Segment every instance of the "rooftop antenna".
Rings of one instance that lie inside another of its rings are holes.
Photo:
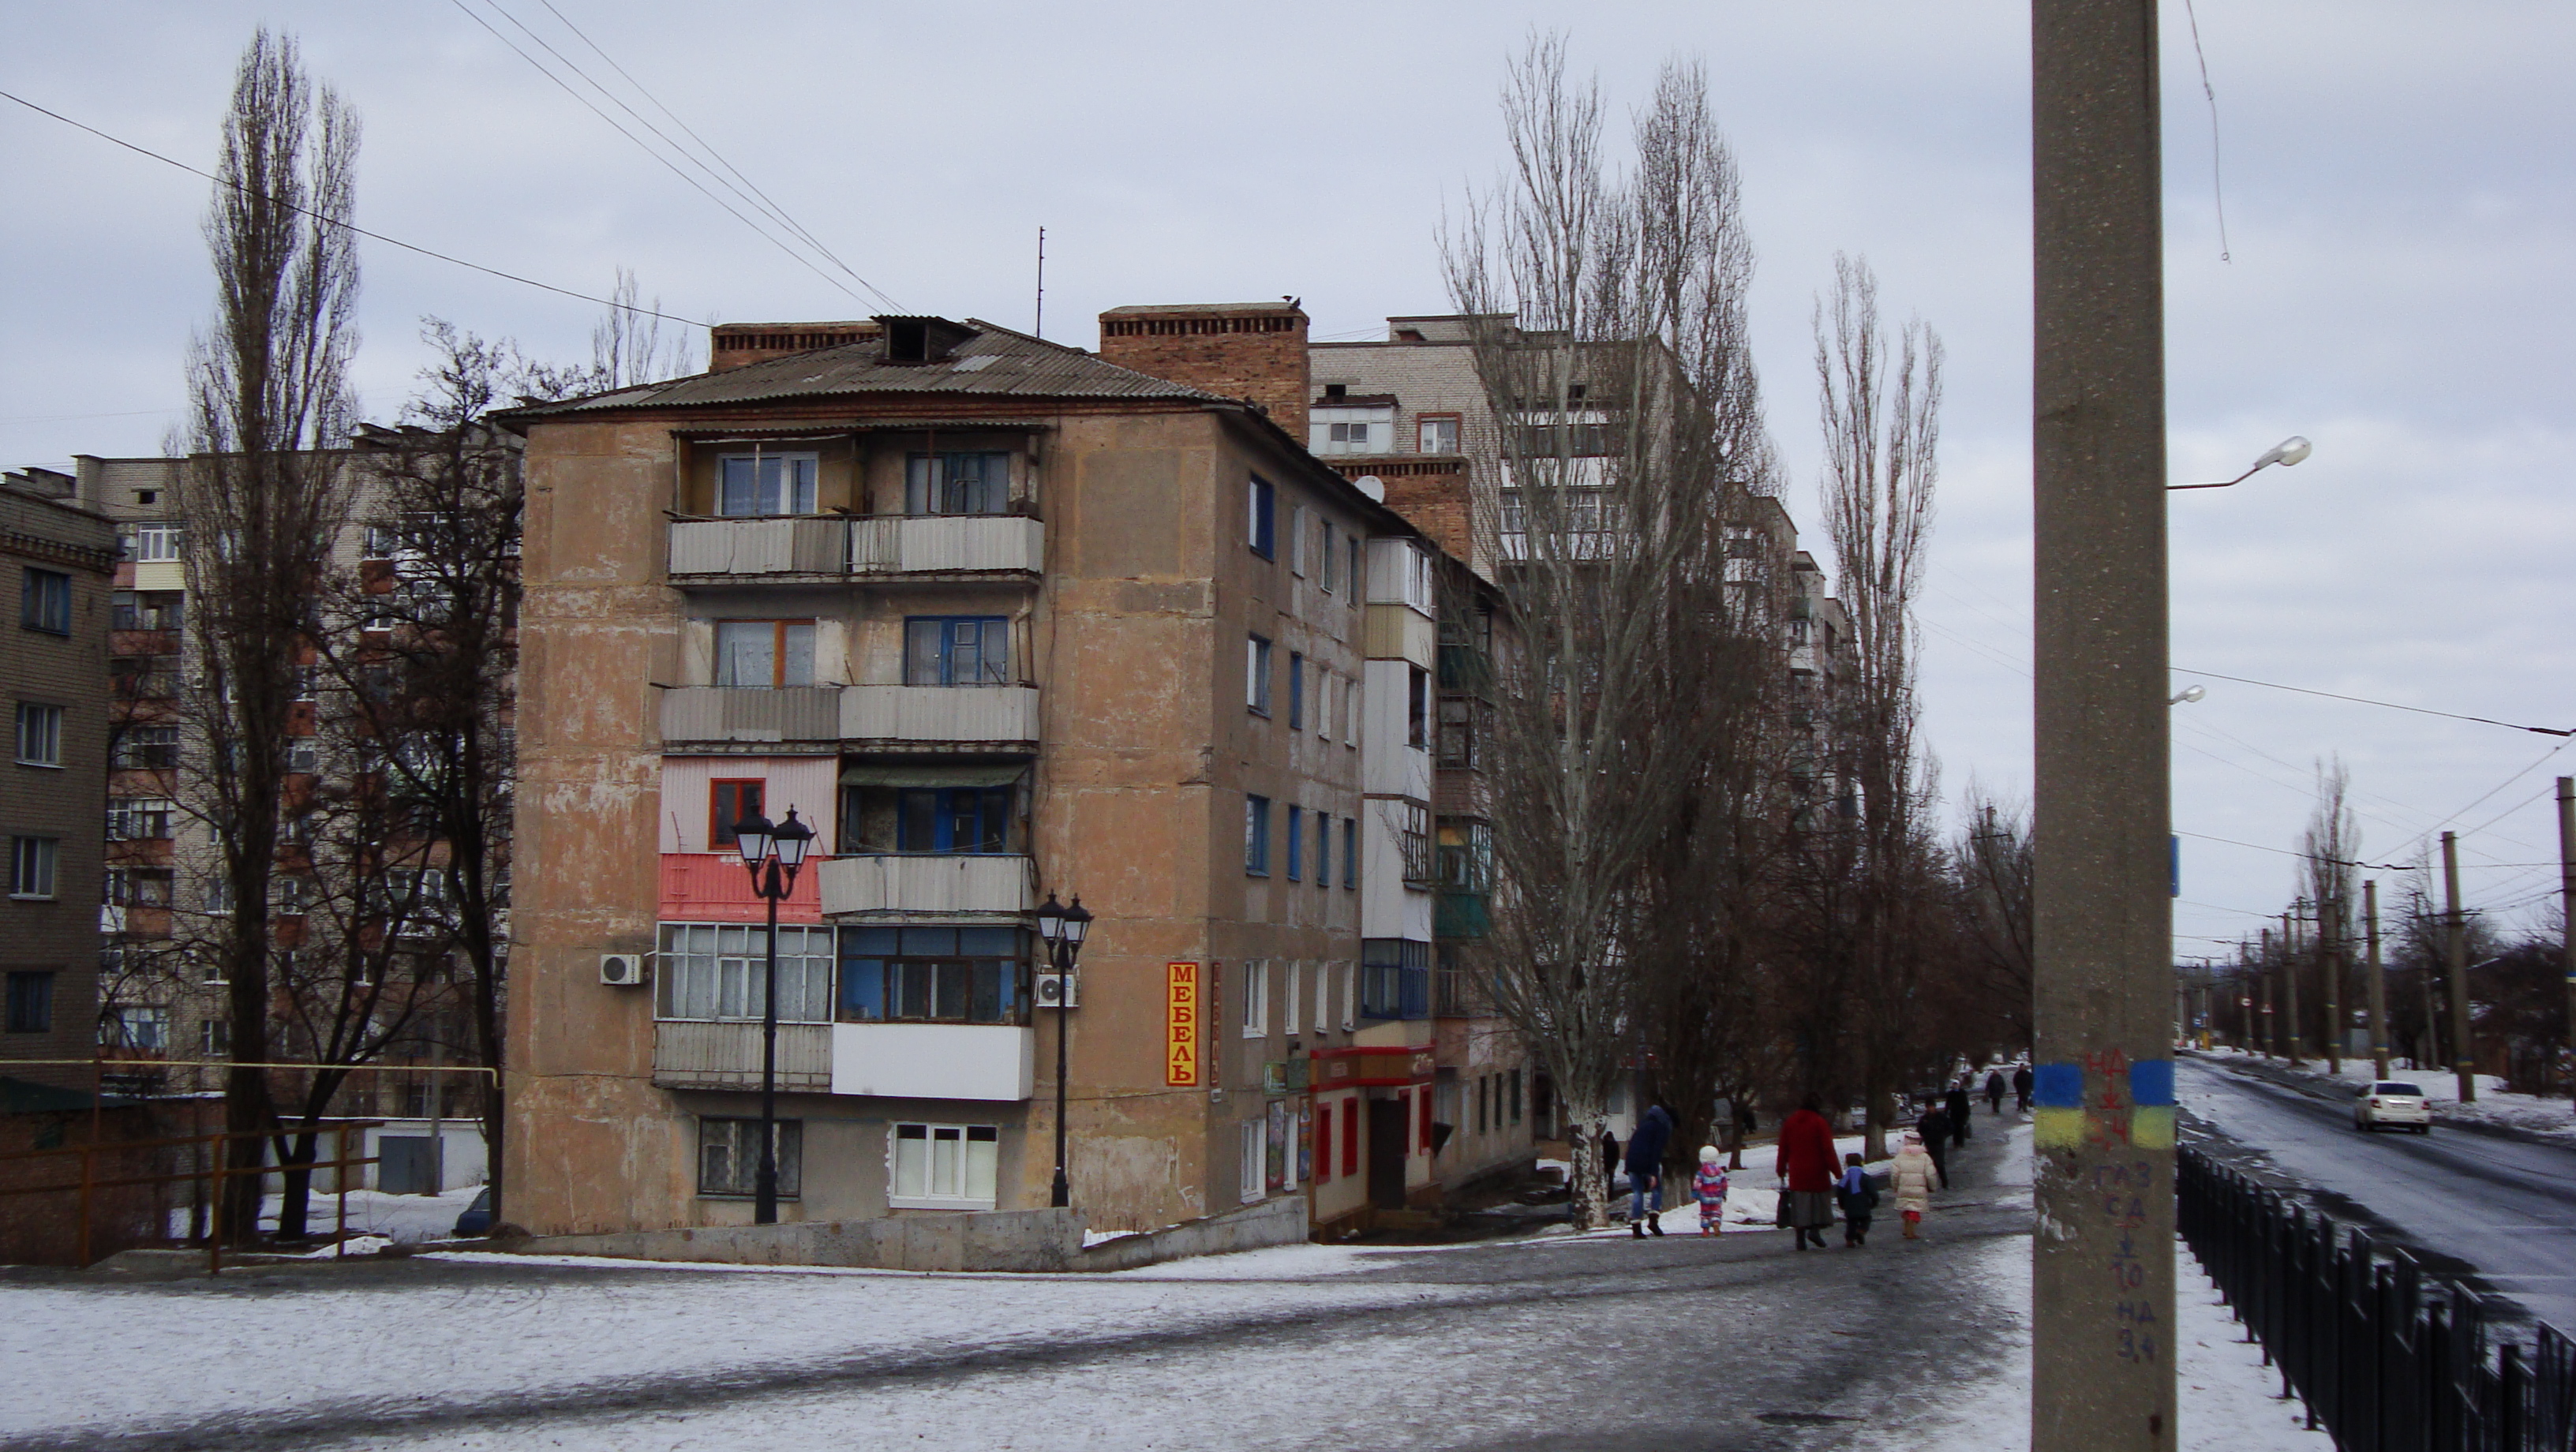
[[[1043,336],[1044,252],[1045,227],[1039,226],[1037,236],[1037,280],[1035,316],[1032,334],[1042,340]]]

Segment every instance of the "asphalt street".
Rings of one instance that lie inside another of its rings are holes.
[[[2428,1135],[2354,1130],[2351,1101],[2340,1095],[2314,1093],[2186,1055],[2179,1066],[2187,1122],[2230,1143],[2210,1147],[2282,1187],[2305,1191],[2324,1211],[2397,1243],[2563,1329],[2576,1331],[2576,1150],[2439,1124]]]
[[[773,1448],[910,1446],[923,1428],[946,1446],[1161,1448],[1720,1449],[1767,1452],[1908,1445],[1904,1429],[2000,1374],[2019,1349],[2019,1307],[1995,1292],[1997,1264],[2027,1257],[2029,1190],[1995,1182],[2011,1114],[1982,1115],[1920,1242],[1902,1241],[1890,1204],[1865,1249],[1797,1253],[1777,1231],[1648,1239],[1552,1235],[1371,1259],[1294,1283],[1384,1288],[1365,1305],[1290,1304],[1290,1282],[1171,1281],[1173,1298],[1207,1297],[1185,1333],[1125,1325],[995,1349],[944,1348],[935,1336],[891,1354],[834,1352],[764,1365],[711,1355],[701,1374],[589,1386],[567,1381],[482,1398],[411,1386],[350,1399],[1,1442],[0,1448],[353,1447]],[[117,1289],[185,1325],[200,1298],[380,1284],[391,1308],[449,1280],[493,1290],[515,1279],[544,1282],[547,1295],[677,1273],[412,1262],[227,1286],[196,1281]],[[1072,1276],[1049,1288],[1069,1303],[1126,1278]],[[1767,1187],[1768,1149],[1748,1153],[1747,1181]]]

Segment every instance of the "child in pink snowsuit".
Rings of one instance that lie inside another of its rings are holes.
[[[1729,1184],[1729,1176],[1720,1151],[1712,1146],[1703,1146],[1699,1154],[1700,1164],[1693,1181],[1693,1191],[1699,1207],[1701,1235],[1720,1234]]]

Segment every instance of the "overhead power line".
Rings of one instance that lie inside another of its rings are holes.
[[[2176,673],[2191,675],[2403,711],[2491,725],[2532,733],[2564,738],[2576,737],[2576,728],[2564,729],[2525,725],[2477,716],[2382,701],[2278,683],[2194,670],[2177,666],[2168,668]]]
[[[605,307],[695,327],[700,323],[610,298],[594,296],[508,272],[384,235],[276,198],[264,196],[260,199],[300,214],[316,222],[413,253],[512,282]],[[0,91],[0,97],[122,148],[209,181],[255,196],[240,184],[97,129],[8,92]]]

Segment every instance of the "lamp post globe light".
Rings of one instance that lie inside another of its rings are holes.
[[[1078,893],[1069,908],[1059,903],[1053,891],[1035,913],[1038,931],[1045,946],[1051,971],[1057,979],[1056,1009],[1058,1025],[1056,1067],[1055,1156],[1050,1205],[1060,1208],[1070,1206],[1067,1167],[1067,1096],[1069,1020],[1066,1016],[1071,994],[1071,975],[1094,914],[1083,908]]]
[[[763,995],[760,1145],[755,1184],[754,1224],[774,1224],[777,1220],[778,1183],[776,1153],[777,928],[779,903],[789,896],[815,834],[791,806],[784,821],[774,825],[757,812],[736,823],[734,830],[742,862],[750,874],[753,890],[766,904],[766,964]]]

